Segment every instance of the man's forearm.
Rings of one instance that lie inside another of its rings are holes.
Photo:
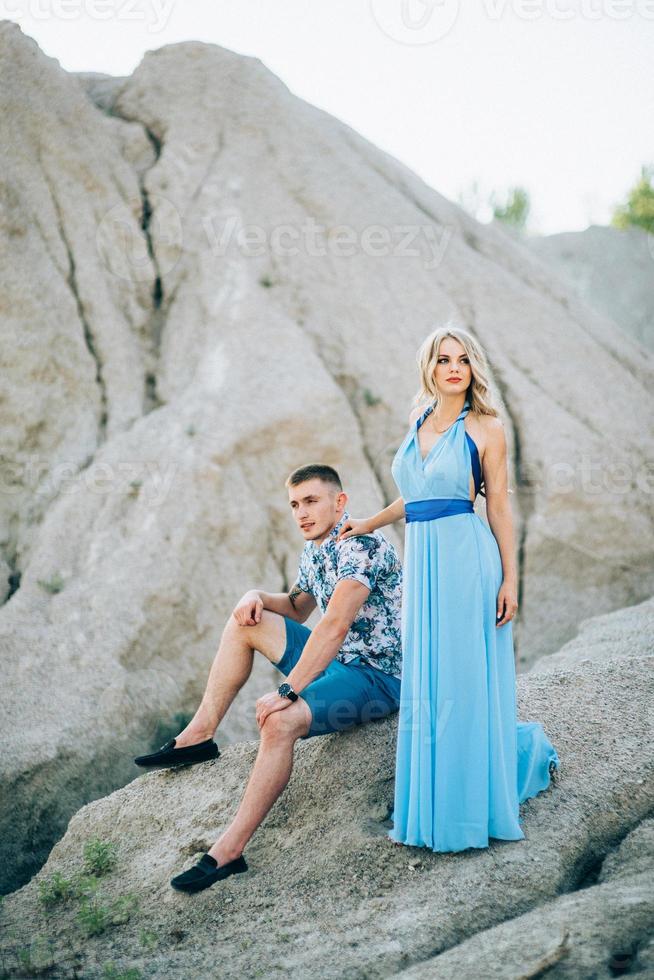
[[[348,631],[346,628],[323,618],[312,631],[304,647],[298,662],[287,676],[287,681],[296,693],[300,693],[306,687],[329,665],[335,657],[343,643]]]
[[[285,593],[268,593],[262,590],[251,590],[260,596],[264,608],[295,620],[301,623],[301,620],[296,609],[291,601],[289,594]]]

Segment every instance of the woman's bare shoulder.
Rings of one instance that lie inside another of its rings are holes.
[[[504,432],[504,423],[500,417],[486,414],[476,416],[476,417],[486,433],[493,437],[497,438],[499,434]]]
[[[504,424],[499,417],[486,414],[469,413],[466,419],[466,427],[477,444],[482,455],[488,447],[505,445]]]
[[[413,425],[429,406],[426,402],[412,409],[409,415],[409,424]]]

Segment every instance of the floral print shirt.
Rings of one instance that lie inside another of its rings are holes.
[[[342,517],[320,546],[311,541],[306,542],[300,558],[297,581],[297,588],[313,595],[323,615],[336,585],[342,579],[353,579],[362,583],[371,590],[358,612],[336,657],[344,664],[359,656],[367,664],[400,679],[402,661],[401,638],[402,567],[395,548],[378,530],[366,535],[354,536],[337,542],[336,537],[342,525],[351,516],[345,510]]]

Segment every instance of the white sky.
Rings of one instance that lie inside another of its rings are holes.
[[[295,94],[342,119],[374,143],[405,163],[437,190],[453,201],[477,179],[483,193],[521,183],[531,194],[532,206],[531,230],[543,233],[580,229],[591,223],[608,224],[611,210],[639,176],[641,164],[654,162],[654,0],[455,0],[245,0],[0,0],[0,15],[15,21],[66,69],[131,74],[146,50],[183,40],[203,40],[260,58]]]

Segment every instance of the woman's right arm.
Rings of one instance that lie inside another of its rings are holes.
[[[360,520],[352,519],[345,521],[337,536],[337,540],[363,534],[370,534],[375,530],[404,518],[405,514],[404,499],[399,497],[387,507],[370,518]]]
[[[398,497],[395,501],[371,518],[359,520],[351,519],[345,522],[337,536],[337,540],[353,536],[370,533],[379,528],[395,522],[405,517],[405,507],[403,497]],[[418,406],[411,411],[408,424],[413,425],[422,413],[424,406]]]
[[[379,528],[395,522],[405,517],[405,506],[403,497],[399,497],[387,507],[372,517],[368,519],[369,530],[373,531]]]

